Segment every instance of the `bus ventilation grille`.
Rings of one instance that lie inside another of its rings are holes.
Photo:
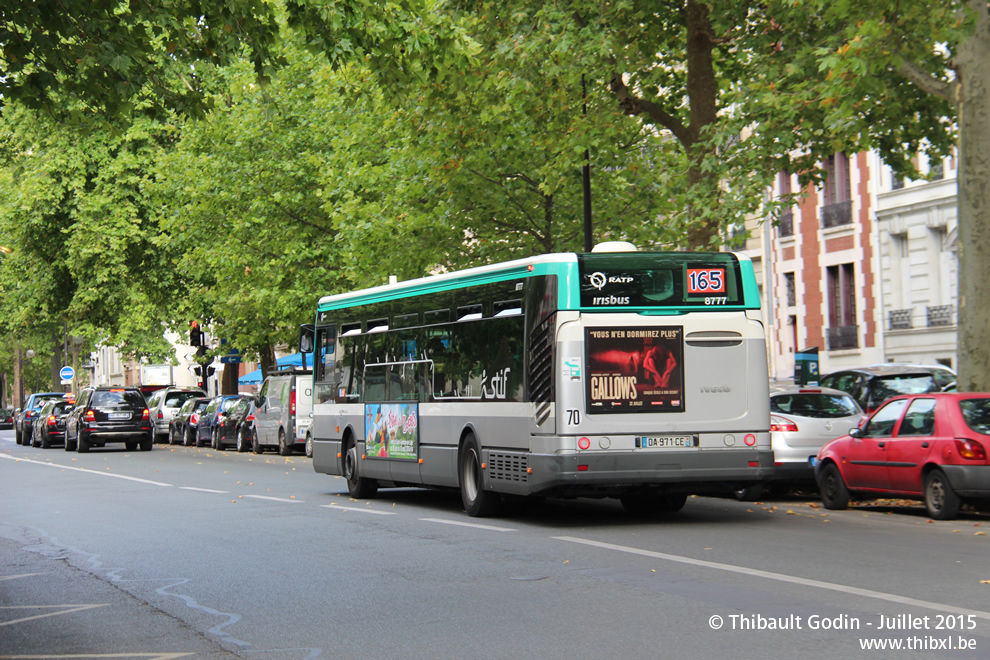
[[[511,454],[490,452],[487,465],[489,479],[495,481],[524,482],[528,481],[528,462],[526,454]]]
[[[531,400],[536,404],[536,422],[538,426],[543,424],[550,415],[553,396],[553,330],[556,325],[555,314],[534,329],[530,339],[529,379]]]

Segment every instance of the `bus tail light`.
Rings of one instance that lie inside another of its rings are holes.
[[[590,439],[586,437],[581,437],[578,441],[578,445],[580,449],[585,450],[590,449]]]
[[[578,471],[588,471],[588,465],[578,465],[577,468]]]
[[[955,441],[958,453],[961,458],[972,460],[987,460],[987,455],[985,449],[979,442],[969,439],[957,439]]]
[[[751,447],[755,445],[757,441],[755,434],[749,433],[744,436],[744,441],[745,445]]]

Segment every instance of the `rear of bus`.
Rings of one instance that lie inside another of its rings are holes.
[[[554,411],[533,430],[529,491],[558,496],[585,496],[635,498],[678,494],[725,493],[769,479],[774,469],[769,430],[768,375],[765,336],[759,308],[759,296],[750,259],[730,253],[656,253],[624,252],[579,254],[557,281],[557,308],[554,315],[555,338]]]

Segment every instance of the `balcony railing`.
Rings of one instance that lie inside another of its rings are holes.
[[[821,207],[823,228],[827,228],[847,225],[852,223],[852,200],[848,200]]]
[[[778,227],[778,233],[780,237],[794,236],[793,212],[783,212],[780,217]]]
[[[889,310],[889,328],[892,330],[911,329],[913,327],[912,320],[912,309],[902,309],[898,310]]]
[[[834,350],[853,349],[858,348],[858,326],[854,325],[852,326],[843,326],[826,328],[826,338],[828,350]]]
[[[927,321],[928,327],[950,326],[954,324],[953,318],[954,310],[954,305],[931,306],[927,306]]]

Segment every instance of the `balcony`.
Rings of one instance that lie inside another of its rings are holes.
[[[788,237],[794,235],[793,212],[783,212],[780,217],[778,227],[778,235],[781,237]]]
[[[954,316],[954,305],[931,306],[927,306],[927,323],[928,327],[941,327],[954,325],[953,314]]]
[[[889,330],[899,330],[910,329],[913,327],[912,318],[912,309],[891,310],[889,312]]]
[[[826,328],[826,334],[827,350],[837,350],[854,349],[858,348],[858,327],[857,325]]]
[[[842,226],[852,224],[852,200],[839,202],[821,207],[822,219],[822,224],[824,228],[828,228]]]

